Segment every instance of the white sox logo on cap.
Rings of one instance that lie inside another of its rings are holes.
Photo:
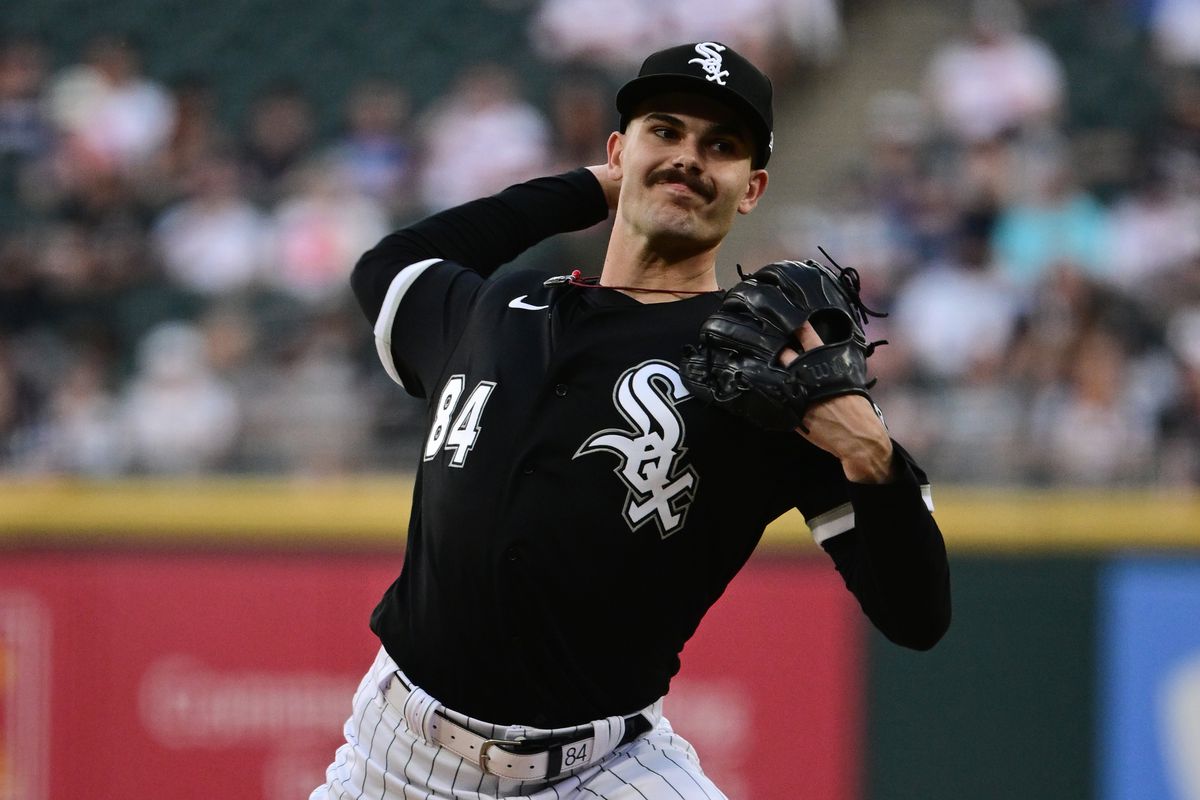
[[[695,51],[699,54],[699,58],[690,59],[688,63],[697,63],[706,73],[706,79],[723,86],[727,84],[724,79],[730,73],[723,68],[723,59],[720,53],[725,50],[725,46],[712,42],[702,42],[695,45]]]
[[[653,53],[645,59],[637,76],[621,87],[616,96],[616,105],[620,115],[620,132],[624,133],[630,120],[638,113],[646,111],[643,104],[657,95],[673,93],[699,93],[716,100],[733,110],[749,127],[753,142],[752,168],[765,168],[771,154],[773,141],[772,87],[769,78],[737,51],[719,42],[704,41],[678,45]]]

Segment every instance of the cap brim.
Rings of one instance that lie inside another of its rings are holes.
[[[656,95],[673,92],[692,93],[707,96],[731,108],[746,122],[755,141],[756,149],[754,164],[757,169],[765,165],[770,156],[770,143],[771,132],[766,122],[755,107],[735,92],[711,81],[690,74],[656,74],[636,78],[625,84],[617,93],[616,105],[621,117],[620,125],[623,131],[640,104],[645,100]]]

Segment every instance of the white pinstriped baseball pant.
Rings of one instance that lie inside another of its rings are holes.
[[[693,747],[673,731],[668,721],[661,716],[661,701],[645,711],[656,724],[650,732],[614,750],[602,760],[581,770],[565,773],[549,781],[513,781],[484,772],[477,764],[423,739],[409,724],[402,710],[387,702],[383,689],[397,672],[396,665],[382,648],[355,693],[352,713],[344,728],[345,738],[326,774],[326,783],[314,790],[309,800],[488,800],[517,797],[552,800],[724,800],[726,796],[704,775]],[[512,737],[515,729],[472,720],[447,709],[442,712],[486,738]],[[519,729],[527,736],[570,733],[577,729]]]

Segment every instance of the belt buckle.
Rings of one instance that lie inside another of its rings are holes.
[[[493,747],[500,748],[502,751],[509,752],[504,745],[514,745],[519,744],[525,740],[521,739],[512,740],[492,739],[486,739],[480,745],[478,757],[478,765],[484,772],[488,772],[488,764],[490,759],[489,750]]]
[[[478,764],[483,771],[488,772],[488,764],[491,758],[488,751],[494,747],[509,755],[518,756],[524,756],[535,755],[546,751],[552,747],[552,743],[544,742],[539,739],[531,739],[525,736],[521,736],[514,739],[485,739],[480,745],[478,757]]]
[[[482,771],[487,772],[488,768],[489,755],[488,752],[491,747],[500,745],[503,740],[491,739],[485,739],[480,746],[478,756],[478,765]]]

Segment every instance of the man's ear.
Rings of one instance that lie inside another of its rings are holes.
[[[738,203],[738,212],[742,214],[748,214],[754,209],[766,190],[768,182],[768,172],[764,169],[758,169],[752,171],[748,181],[746,193]]]
[[[624,142],[624,134],[616,131],[611,133],[607,142],[607,162],[609,173],[610,180],[620,181],[623,175],[623,166],[622,162]]]

